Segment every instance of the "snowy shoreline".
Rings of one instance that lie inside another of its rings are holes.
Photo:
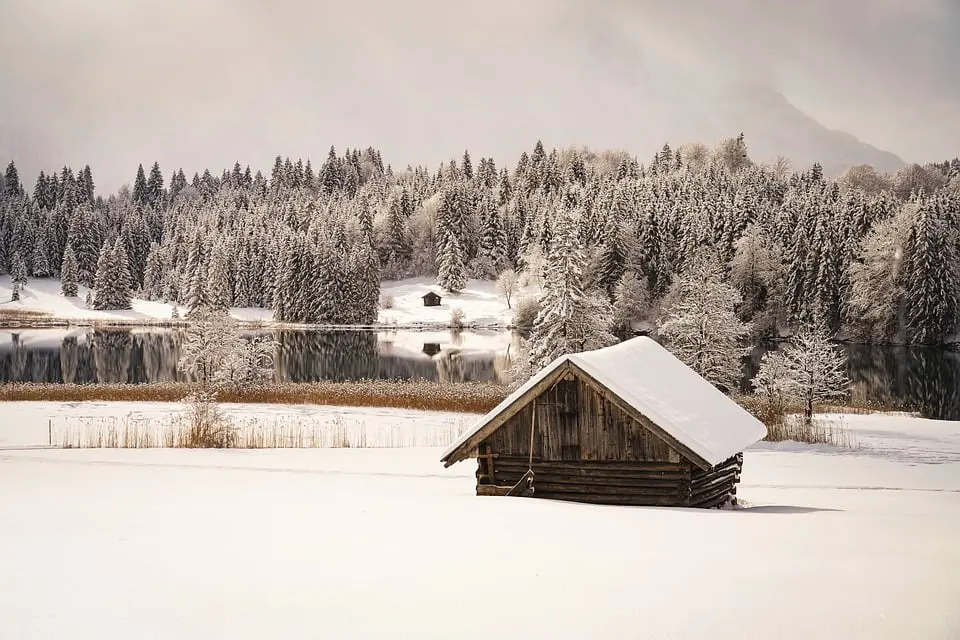
[[[469,280],[463,291],[453,294],[442,292],[433,278],[422,277],[381,283],[381,298],[390,300],[390,304],[379,310],[377,323],[359,325],[294,323],[274,320],[272,310],[257,307],[231,308],[228,313],[244,326],[296,330],[345,330],[368,331],[461,329],[507,331],[513,329],[513,311],[497,291],[495,281]],[[186,314],[185,306],[134,298],[129,310],[95,310],[85,308],[84,300],[89,290],[81,284],[77,297],[67,298],[61,295],[59,279],[31,279],[20,293],[20,301],[11,302],[12,283],[9,275],[0,278],[0,329],[30,329],[76,327],[136,327],[175,328],[188,326],[190,322],[182,317]],[[442,295],[441,305],[425,307],[421,296],[431,291]],[[540,292],[534,285],[523,288],[515,295],[514,300]],[[455,308],[463,312],[463,319],[455,324],[451,317]],[[180,318],[172,317],[175,305]]]

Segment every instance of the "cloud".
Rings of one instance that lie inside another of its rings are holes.
[[[111,190],[132,179],[137,164],[159,160],[166,170],[182,166],[189,172],[230,165],[236,160],[267,169],[274,154],[323,158],[329,146],[378,146],[393,164],[433,163],[462,153],[463,148],[509,160],[540,137],[550,144],[584,143],[626,146],[643,157],[689,122],[710,120],[710,104],[696,104],[703,86],[743,80],[775,87],[816,119],[911,159],[924,160],[955,155],[960,147],[960,52],[954,34],[960,32],[960,12],[951,0],[811,0],[801,3],[738,0],[673,2],[613,0],[489,0],[485,3],[433,0],[332,2],[324,0],[169,0],[161,5],[135,0],[5,0],[0,35],[0,102],[0,151],[27,158],[23,173],[90,162],[101,186]]]

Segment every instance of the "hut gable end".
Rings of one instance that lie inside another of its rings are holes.
[[[667,436],[635,418],[614,399],[605,394],[575,366],[571,366],[548,387],[522,404],[516,413],[478,444],[507,458],[529,458],[531,427],[533,425],[533,459],[539,461],[679,462],[681,457],[680,447]],[[695,460],[702,469],[710,467],[695,457],[687,459]]]

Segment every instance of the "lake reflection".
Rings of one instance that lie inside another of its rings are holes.
[[[515,339],[507,332],[445,332],[295,331],[248,332],[249,337],[270,333],[278,343],[275,376],[276,381],[301,382],[323,380],[390,379],[417,379],[455,382],[504,380],[505,354],[516,351]],[[144,383],[182,381],[189,379],[175,367],[180,356],[183,334],[178,330],[77,329],[73,330],[32,330],[0,332],[0,382],[20,381],[50,383]]]
[[[275,377],[278,381],[354,380],[359,379],[418,379],[455,382],[472,381],[504,381],[508,355],[517,353],[517,338],[508,332],[326,331],[271,331],[278,344]],[[53,383],[144,383],[186,380],[176,367],[182,345],[182,333],[176,330],[76,329],[72,330],[32,330],[0,332],[0,383],[14,381]],[[854,399],[917,411],[931,418],[960,420],[960,353],[936,348],[869,345],[845,345]],[[777,346],[759,345],[745,362],[742,389],[748,390],[763,353]],[[250,336],[268,332],[250,332]]]

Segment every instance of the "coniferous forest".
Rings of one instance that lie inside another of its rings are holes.
[[[78,282],[96,290],[89,304],[100,309],[128,309],[132,297],[179,302],[192,309],[257,306],[272,309],[277,320],[341,325],[374,323],[378,312],[380,280],[432,275],[449,291],[461,291],[468,278],[494,279],[507,268],[537,279],[561,278],[553,288],[576,288],[586,314],[610,313],[659,322],[658,313],[678,276],[708,253],[722,285],[737,292],[736,312],[755,338],[782,335],[811,322],[827,327],[833,336],[866,342],[943,344],[960,331],[960,160],[906,166],[893,175],[881,175],[866,165],[856,166],[834,179],[824,176],[819,165],[797,172],[784,160],[762,165],[751,160],[743,136],[723,140],[713,148],[696,143],[673,149],[667,144],[646,163],[622,152],[570,148],[546,150],[540,142],[509,165],[465,154],[435,167],[391,168],[376,149],[331,151],[320,165],[277,157],[268,177],[241,166],[187,176],[181,168],[165,174],[157,163],[136,169],[132,185],[112,194],[97,193],[92,169],[66,167],[40,175],[31,183],[11,163],[0,178],[0,270],[22,286],[31,278],[60,277],[64,295],[76,295]],[[551,256],[575,250],[584,269],[575,277]]]

